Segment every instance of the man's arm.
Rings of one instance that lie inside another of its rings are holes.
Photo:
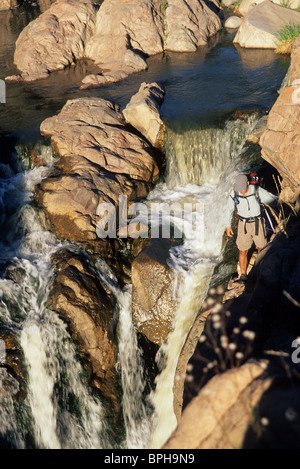
[[[275,195],[267,191],[261,187],[259,187],[259,193],[260,199],[262,203],[265,203],[271,205],[276,203],[274,202],[278,202],[278,196]]]
[[[226,232],[227,236],[232,237],[234,233],[231,227],[232,216],[235,206],[235,204],[232,197],[233,193],[232,195],[231,193],[228,199],[224,214],[224,219],[226,228]]]
[[[228,237],[233,237],[234,233],[232,228],[230,227],[228,228],[226,228],[226,233]]]

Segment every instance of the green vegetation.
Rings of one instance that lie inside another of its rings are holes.
[[[290,0],[280,0],[280,6],[291,9],[291,4]]]
[[[280,6],[284,7],[285,8],[291,9],[295,11],[300,12],[300,5],[296,8],[292,8],[291,5],[291,0],[280,0]]]
[[[242,0],[237,0],[232,6],[235,8],[239,8],[242,2]]]
[[[166,40],[168,34],[166,30],[166,11],[169,5],[167,0],[161,0],[160,9],[160,13],[161,11],[162,18],[164,22],[164,40]]]
[[[168,7],[168,1],[166,0],[161,0],[161,4],[160,7],[161,13],[164,18],[166,10]]]
[[[277,34],[279,41],[278,48],[277,46],[276,52],[282,54],[290,54],[292,49],[292,46],[295,40],[300,34],[300,24],[296,25],[289,25],[285,26],[280,30],[279,30]]]
[[[296,25],[288,25],[283,27],[278,33],[278,37],[280,41],[285,41],[292,40],[294,41],[300,34],[300,24]]]

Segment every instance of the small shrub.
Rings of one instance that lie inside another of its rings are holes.
[[[285,8],[291,9],[291,4],[290,0],[281,0],[280,2],[280,6],[284,7]]]
[[[300,34],[300,24],[296,25],[288,25],[284,26],[281,30],[280,29],[277,35],[279,40],[280,41],[276,50],[277,53],[282,54],[289,54],[291,53],[293,44],[295,40]]]

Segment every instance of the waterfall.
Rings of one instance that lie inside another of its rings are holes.
[[[32,204],[34,187],[40,180],[48,175],[51,166],[42,166],[18,173],[7,179],[0,179],[0,198],[4,228],[0,243],[0,264],[9,264],[18,277],[16,281],[10,278],[0,279],[0,325],[16,335],[24,355],[26,371],[26,399],[19,406],[18,412],[14,409],[13,398],[18,382],[12,382],[5,386],[5,410],[0,411],[1,440],[18,448],[27,447],[28,435],[31,428],[30,445],[38,448],[55,449],[81,449],[111,447],[108,437],[101,403],[91,392],[84,378],[84,372],[78,360],[75,349],[64,322],[52,311],[47,308],[47,298],[53,278],[52,266],[50,260],[51,256],[61,245],[55,236],[46,229],[42,212]],[[0,368],[1,385],[4,378],[5,368]]]
[[[206,296],[214,270],[222,257],[224,225],[222,220],[226,200],[236,173],[244,166],[239,158],[245,139],[256,122],[254,118],[247,123],[240,121],[228,121],[224,128],[198,129],[182,131],[169,130],[167,150],[168,170],[165,183],[158,184],[148,197],[146,203],[151,209],[151,214],[160,224],[171,218],[174,225],[183,228],[183,243],[169,250],[169,264],[175,273],[174,296],[177,303],[172,332],[157,354],[157,364],[161,371],[156,380],[156,388],[147,397],[143,357],[138,345],[137,333],[132,322],[131,284],[122,288],[104,260],[98,259],[96,266],[99,278],[114,295],[117,301],[116,311],[118,342],[118,363],[122,384],[122,402],[125,437],[120,446],[125,449],[161,448],[177,425],[173,407],[173,387],[178,359],[186,338]],[[25,358],[27,395],[19,410],[15,408],[13,397],[18,391],[18,382],[0,366],[0,383],[4,390],[0,396],[3,407],[0,412],[0,440],[17,448],[28,448],[28,431],[31,431],[29,446],[51,449],[96,448],[110,448],[115,446],[110,439],[101,402],[92,393],[84,378],[84,373],[65,323],[46,304],[53,278],[51,255],[63,245],[70,249],[79,247],[59,242],[55,236],[47,230],[43,213],[32,204],[34,186],[50,172],[51,159],[47,148],[45,165],[17,173],[2,169],[0,183],[1,220],[4,227],[0,242],[0,267],[8,263],[19,277],[17,282],[10,278],[0,279],[0,325],[13,332],[17,337]],[[167,206],[171,201],[186,207],[184,224],[176,213],[155,214],[157,203]]]
[[[223,213],[236,173],[244,167],[240,157],[245,140],[255,125],[256,118],[252,117],[247,124],[240,120],[227,122],[224,128],[203,128],[184,131],[168,131],[167,157],[168,171],[165,184],[159,184],[148,197],[149,205],[154,202],[176,200],[183,204],[187,201],[193,201],[192,207],[200,207],[203,216],[198,217],[198,225],[194,226],[190,221],[195,218],[192,213],[185,217],[184,230],[184,241],[182,245],[171,248],[169,264],[174,271],[176,278],[175,299],[178,305],[174,315],[173,328],[166,343],[162,345],[157,357],[158,362],[164,364],[163,368],[156,380],[156,388],[151,397],[155,411],[150,447],[158,449],[162,447],[177,425],[173,407],[173,387],[178,359],[186,338],[206,296],[214,270],[222,259],[223,239],[225,229]]]
[[[190,184],[196,184],[200,186],[204,184],[209,184],[216,185],[220,180],[228,171],[228,164],[232,165],[232,163],[239,153],[245,140],[245,135],[248,136],[247,129],[251,128],[255,120],[255,116],[250,116],[248,124],[241,120],[229,120],[225,123],[223,128],[216,127],[209,127],[203,124],[195,128],[183,128],[178,125],[168,129],[167,136],[167,173],[166,182],[168,187],[172,188],[176,186],[186,186]]]
[[[150,423],[151,419],[152,408],[149,400],[144,397],[145,391],[145,382],[144,369],[141,351],[138,345],[137,334],[132,322],[132,314],[131,285],[126,285],[123,290],[119,287],[117,279],[109,268],[105,261],[98,259],[97,266],[100,278],[105,285],[114,295],[117,301],[116,311],[118,318],[118,364],[121,371],[122,389],[122,399],[123,415],[125,430],[125,438],[122,446],[127,449],[146,449],[150,438],[151,427]]]
[[[120,315],[118,332],[119,334],[119,357],[122,374],[123,402],[123,412],[126,431],[126,447],[129,449],[146,449],[150,436],[150,428],[149,421],[151,414],[151,408],[143,396],[145,385],[145,380],[143,364],[135,330],[132,323],[131,304],[131,291],[129,290],[125,299],[120,305]]]

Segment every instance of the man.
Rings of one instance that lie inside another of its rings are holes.
[[[237,208],[238,218],[238,228],[236,244],[239,250],[239,262],[241,273],[239,281],[244,283],[247,278],[248,252],[254,242],[259,252],[267,243],[265,221],[261,213],[261,207],[260,202],[270,204],[274,203],[279,198],[260,187],[250,184],[246,175],[240,174],[236,178],[233,190],[230,195],[226,213],[226,232],[227,236],[232,237],[234,233],[231,227],[231,223],[232,213],[235,207]]]

